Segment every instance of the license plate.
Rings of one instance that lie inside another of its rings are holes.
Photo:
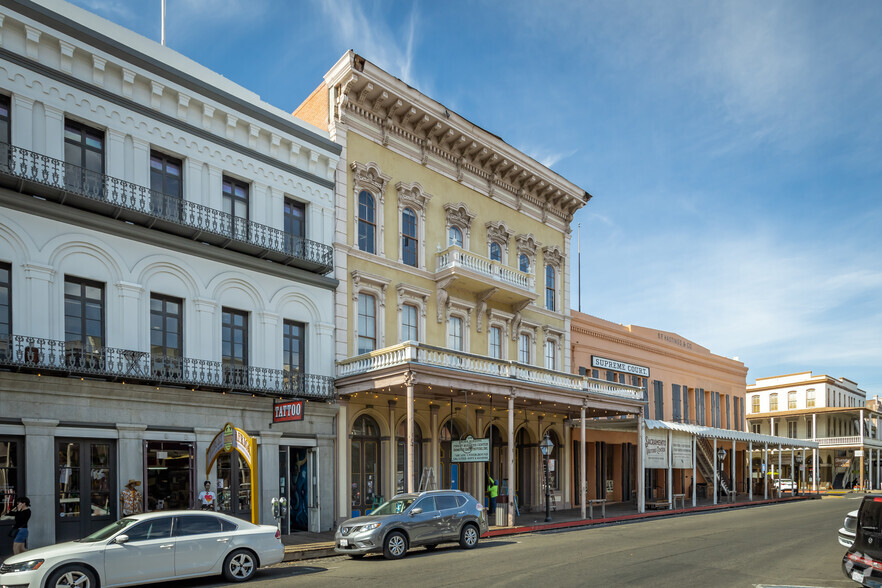
[[[851,573],[852,580],[857,582],[861,582],[862,584],[863,579],[863,575],[861,571],[855,570]]]
[[[340,543],[339,541],[340,547],[347,547],[348,545],[348,540],[346,539],[340,539]]]

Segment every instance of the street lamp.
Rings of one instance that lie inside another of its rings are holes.
[[[802,456],[798,454],[795,455],[796,469],[797,470],[794,474],[794,483],[795,485],[794,496],[799,496],[799,486],[801,478],[802,460]]]
[[[727,453],[725,449],[721,447],[717,450],[717,455],[719,463],[719,479],[716,483],[717,489],[717,495],[718,501],[721,501],[722,497],[721,489],[723,477],[723,463]]]
[[[554,443],[551,440],[547,432],[539,445],[540,450],[544,458],[545,463],[544,467],[545,477],[545,491],[546,511],[545,522],[551,522],[550,511],[550,499],[549,476],[549,457],[554,447]]]

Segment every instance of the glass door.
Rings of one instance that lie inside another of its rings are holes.
[[[220,454],[217,459],[217,471],[218,475],[217,490],[219,510],[243,520],[251,521],[251,470],[244,458],[236,451]]]
[[[56,543],[84,537],[117,519],[115,480],[116,476],[115,447],[111,441],[67,440],[57,440],[56,445]]]

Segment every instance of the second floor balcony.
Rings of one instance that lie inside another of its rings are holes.
[[[535,276],[530,273],[525,273],[501,263],[465,250],[455,245],[452,245],[436,254],[435,280],[439,281],[451,277],[456,279],[456,287],[476,292],[486,291],[490,288],[497,288],[491,297],[497,301],[511,304],[536,298]]]
[[[130,223],[282,264],[325,275],[333,270],[333,247],[317,242],[213,208],[155,191],[149,188],[8,144],[0,143],[0,186]]]
[[[332,400],[336,398],[334,379],[330,377],[293,371],[247,366],[237,366],[215,361],[153,354],[146,352],[108,347],[85,348],[81,343],[15,335],[0,339],[0,369],[47,375],[90,377],[128,383],[241,393],[272,397]]]

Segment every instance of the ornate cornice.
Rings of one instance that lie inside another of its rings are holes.
[[[449,226],[457,226],[463,229],[470,230],[471,222],[477,216],[469,210],[468,206],[464,202],[458,203],[447,203],[443,206],[447,214],[447,222]]]
[[[558,246],[554,245],[555,246],[547,246],[542,248],[544,260],[547,265],[551,265],[559,269],[562,268],[564,258]]]
[[[417,211],[424,211],[428,202],[433,196],[425,192],[422,187],[418,182],[409,183],[399,182],[395,185],[398,192],[398,200],[400,206],[409,206],[413,208]]]
[[[536,240],[532,234],[520,234],[515,237],[517,244],[518,254],[522,253],[526,253],[530,258],[534,258],[537,248],[542,244]]]
[[[358,162],[351,162],[350,167],[353,173],[353,182],[356,195],[362,190],[366,190],[372,193],[378,198],[381,203],[384,201],[384,196],[386,187],[391,178],[389,175],[383,174],[379,167],[376,163],[372,162],[365,164]]]
[[[507,247],[510,239],[514,232],[506,226],[505,222],[500,220],[501,221],[490,221],[485,224],[488,236],[490,240],[501,244]]]

